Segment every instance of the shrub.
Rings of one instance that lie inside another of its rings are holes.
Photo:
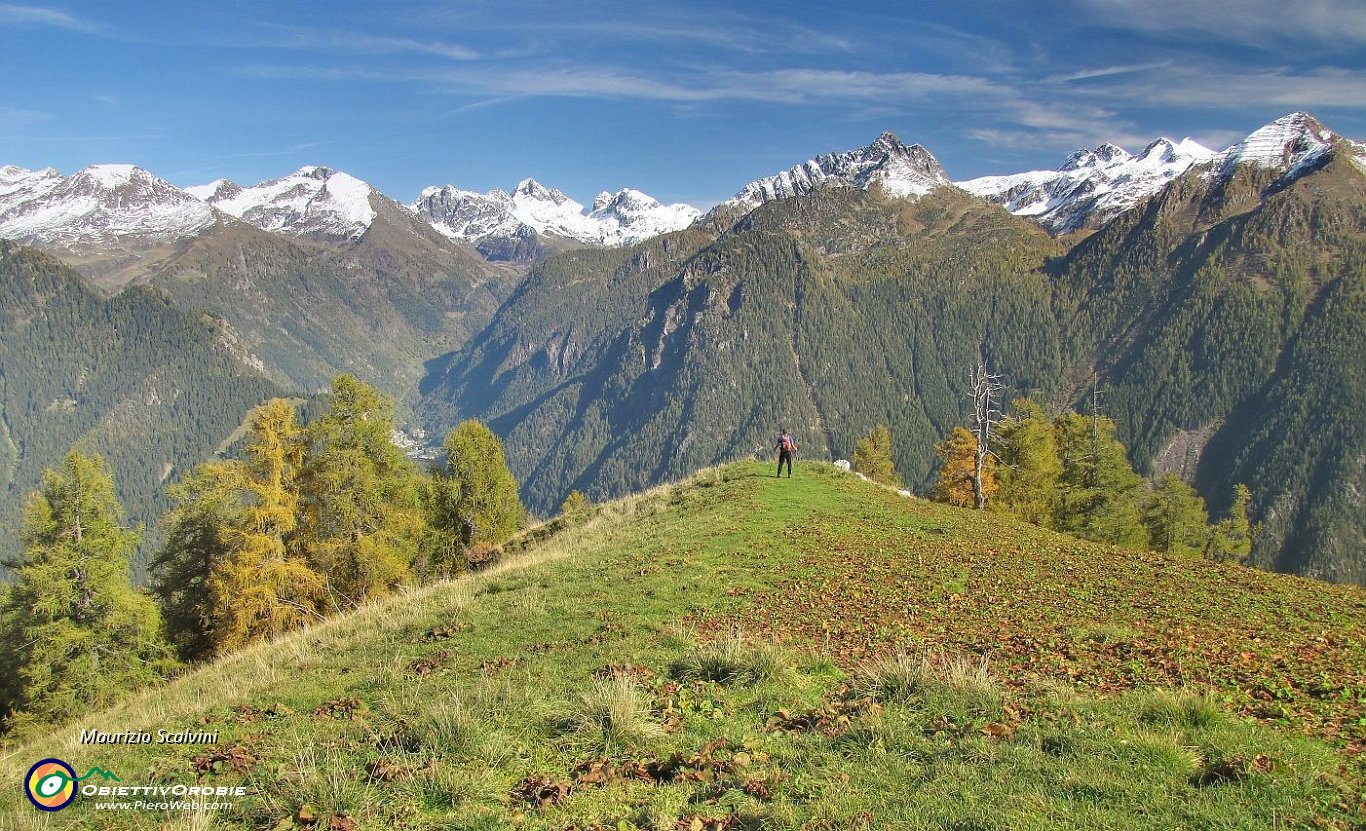
[[[485,542],[476,542],[465,550],[464,555],[466,564],[470,571],[483,571],[497,564],[501,558],[501,549],[493,544]]]

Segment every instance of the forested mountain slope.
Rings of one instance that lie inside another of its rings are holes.
[[[205,309],[230,321],[243,335],[272,377],[306,391],[324,388],[336,374],[347,371],[400,397],[416,385],[424,361],[462,344],[469,334],[482,328],[518,279],[514,272],[489,265],[465,245],[447,240],[398,205],[379,202],[376,221],[357,239],[294,238],[273,234],[240,223],[211,232],[185,245],[176,254],[146,269],[137,279],[163,289],[183,308]]]
[[[180,311],[163,292],[147,287],[129,289],[109,299],[77,274],[39,251],[0,241],[0,525],[16,530],[24,499],[37,488],[44,468],[55,466],[72,446],[101,452],[114,468],[120,499],[134,519],[154,528],[167,503],[161,488],[194,463],[207,457],[239,425],[249,408],[285,392],[250,365],[237,333],[220,319]],[[0,536],[0,555],[9,560],[20,552],[17,532]]]
[[[1133,460],[1144,466],[1160,455],[1167,466],[1186,470],[1215,504],[1221,506],[1239,481],[1252,489],[1255,518],[1264,524],[1253,555],[1261,565],[1342,581],[1366,583],[1366,509],[1362,496],[1366,436],[1355,420],[1366,400],[1366,338],[1366,183],[1353,148],[1345,143],[1319,160],[1313,171],[1287,181],[1286,171],[1243,166],[1227,179],[1194,172],[1177,181],[1142,210],[1130,213],[1078,246],[1064,262],[1055,264],[1059,319],[1065,323],[1071,382],[1080,388],[1093,367],[1099,367],[1104,409],[1118,419]]]
[[[897,465],[916,481],[926,481],[932,469],[933,442],[962,415],[961,385],[968,366],[984,354],[999,362],[1023,390],[1053,382],[1061,366],[1047,280],[1035,271],[1061,248],[1036,226],[950,187],[908,204],[845,187],[765,204],[720,233],[693,231],[662,237],[626,251],[563,254],[540,265],[485,332],[428,377],[424,390],[430,421],[438,427],[469,415],[487,419],[508,437],[509,454],[531,506],[547,511],[573,486],[600,495],[628,490],[762,447],[784,424],[797,431],[805,453],[814,458],[851,453],[856,439],[878,422],[888,422],[898,437]]]

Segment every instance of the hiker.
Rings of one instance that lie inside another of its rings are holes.
[[[781,477],[784,461],[787,465],[789,479],[792,475],[792,458],[797,449],[797,445],[788,431],[784,428],[774,448],[779,452],[778,467],[775,477]]]

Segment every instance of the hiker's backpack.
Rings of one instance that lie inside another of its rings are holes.
[[[791,436],[786,434],[781,437],[782,450],[790,453],[795,450],[795,446]]]

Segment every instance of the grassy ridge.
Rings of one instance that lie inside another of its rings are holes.
[[[741,464],[610,505],[586,524],[561,532],[498,570],[426,589],[235,656],[116,708],[5,750],[0,777],[12,783],[44,755],[65,758],[81,773],[97,764],[132,784],[246,784],[250,795],[219,814],[96,811],[87,799],[47,818],[29,807],[16,787],[0,790],[0,827],[347,828],[1260,828],[1357,822],[1350,731],[1344,721],[1361,711],[1363,650],[1363,592],[1275,576],[1123,554],[1002,521],[906,499],[823,466],[800,465],[797,478],[774,480],[767,465]],[[1307,710],[1274,715],[1282,730],[1238,718],[1238,684],[1194,662],[1203,650],[1148,653],[1151,638],[1181,622],[1195,642],[1214,637],[1227,619],[1198,614],[1222,596],[1261,630],[1267,684],[1299,677],[1301,645],[1338,696]],[[79,728],[218,731],[212,746],[81,747]],[[1063,658],[1029,661],[1017,642],[1076,632]],[[1110,670],[1105,644],[1132,644],[1129,676]],[[1092,597],[1046,604],[1052,572],[1058,582]],[[1169,574],[1198,600],[1164,606]],[[1300,644],[1304,626],[1317,627],[1323,640]],[[1294,735],[1307,727],[1339,744]]]

